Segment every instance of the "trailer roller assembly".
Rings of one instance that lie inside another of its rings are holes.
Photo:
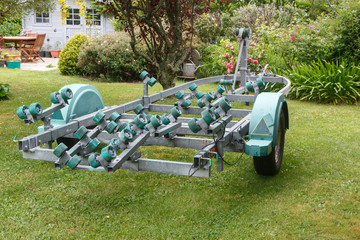
[[[72,169],[114,172],[124,169],[200,177],[210,177],[215,164],[217,171],[223,171],[225,164],[232,166],[245,154],[252,156],[255,170],[258,174],[272,176],[278,173],[282,164],[286,130],[289,129],[289,114],[285,96],[288,92],[291,84],[289,80],[279,75],[264,72],[257,74],[249,72],[247,65],[248,48],[251,41],[251,30],[247,28],[238,28],[236,32],[239,53],[234,74],[199,79],[150,95],[148,93],[148,87],[153,87],[157,80],[146,71],[141,72],[140,77],[143,83],[143,96],[139,99],[115,106],[105,107],[99,91],[91,85],[81,84],[68,85],[57,91],[50,94],[50,100],[52,104],[49,108],[43,109],[40,103],[34,103],[28,106],[22,105],[16,110],[17,116],[27,124],[31,124],[41,119],[45,124],[37,129],[39,133],[24,137],[16,142],[24,158],[50,161],[55,164],[55,168],[60,169],[66,166]],[[196,153],[190,161],[184,162],[144,158],[139,150],[140,146],[160,146],[196,149]],[[268,82],[283,84],[283,88],[278,92],[261,92]],[[158,102],[175,94],[176,100],[173,105],[165,105]],[[238,102],[254,103],[252,110],[236,108]],[[237,152],[241,156],[235,160],[228,159],[225,152]],[[197,106],[191,106],[191,102],[197,102]]]

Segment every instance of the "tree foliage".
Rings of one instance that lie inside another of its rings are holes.
[[[54,9],[56,0],[1,0],[0,3],[0,23],[1,23],[6,20],[9,20],[21,18],[22,16],[30,11],[40,12],[47,11]]]

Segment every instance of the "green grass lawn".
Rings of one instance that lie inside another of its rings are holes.
[[[225,167],[224,172],[218,173],[214,167],[211,179],[194,178],[161,174],[120,170],[113,174],[68,169],[55,170],[53,163],[23,159],[12,139],[17,134],[19,138],[36,133],[37,123],[26,127],[14,112],[19,105],[40,102],[44,108],[50,106],[49,94],[70,83],[90,83],[99,89],[106,106],[123,103],[136,99],[142,95],[142,84],[104,83],[90,82],[77,78],[61,76],[58,71],[40,72],[0,69],[0,82],[11,84],[10,100],[0,101],[0,239],[200,239],[360,239],[360,106],[343,106],[321,105],[296,101],[288,101],[290,116],[290,129],[287,133],[282,169],[276,177],[263,177],[255,174],[251,157],[246,156],[234,167]],[[143,157],[185,161],[191,161],[195,150],[154,147],[142,147]],[[226,159],[231,162],[238,157],[238,153],[226,153]],[[155,92],[161,89],[158,83],[150,92]]]

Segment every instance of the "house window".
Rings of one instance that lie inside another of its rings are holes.
[[[80,25],[80,20],[79,9],[73,9],[69,8],[69,17],[66,18],[66,24],[69,25]]]
[[[49,12],[43,12],[41,13],[36,13],[36,23],[49,23],[50,19],[49,16]]]
[[[101,24],[101,15],[97,13],[96,9],[87,9],[87,16],[86,18],[87,24],[91,25],[95,25],[100,26]]]

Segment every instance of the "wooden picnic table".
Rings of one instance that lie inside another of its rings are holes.
[[[23,44],[32,45],[33,45],[36,39],[36,37],[29,37],[11,36],[7,36],[9,37],[4,36],[3,39],[5,43],[15,43],[15,48],[21,50]]]
[[[15,43],[15,48],[17,48],[22,54],[22,49],[24,45],[34,45],[35,41],[38,38],[36,37],[29,37],[23,36],[25,37],[17,36],[4,36],[3,39],[5,43]]]

